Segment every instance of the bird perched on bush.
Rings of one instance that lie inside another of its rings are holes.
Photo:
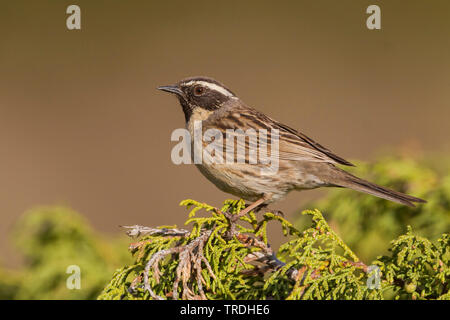
[[[240,212],[241,216],[252,210],[280,199],[292,190],[302,190],[323,187],[343,187],[366,193],[405,205],[413,207],[415,202],[422,203],[427,201],[371,183],[355,176],[337,167],[336,165],[352,166],[354,165],[338,156],[302,133],[269,117],[244,103],[232,91],[216,80],[205,77],[195,77],[182,80],[174,85],[159,87],[159,89],[176,95],[181,105],[185,116],[186,126],[190,133],[192,146],[195,150],[195,123],[200,121],[202,133],[212,129],[221,133],[222,137],[230,138],[227,134],[228,129],[241,133],[250,129],[257,131],[263,130],[277,132],[278,139],[276,152],[278,164],[276,172],[269,174],[262,174],[261,170],[269,165],[262,162],[250,163],[247,157],[245,162],[233,161],[210,162],[204,161],[196,165],[203,175],[223,191],[253,202],[250,206]],[[250,152],[252,145],[251,138],[244,141],[244,150]],[[267,142],[274,143],[273,137],[267,137]],[[257,143],[262,142],[261,137],[257,137]],[[206,142],[202,141],[200,146],[204,146]]]

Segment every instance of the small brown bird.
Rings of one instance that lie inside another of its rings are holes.
[[[404,194],[372,183],[359,178],[337,167],[336,165],[354,166],[345,160],[300,132],[285,125],[248,106],[243,102],[231,91],[221,83],[213,79],[205,77],[194,77],[182,80],[174,85],[158,87],[159,89],[176,95],[182,107],[186,122],[186,128],[190,131],[193,147],[193,142],[195,122],[201,122],[202,133],[211,128],[218,130],[226,137],[226,131],[240,129],[244,131],[251,129],[278,130],[279,134],[278,159],[278,169],[276,174],[261,174],[261,168],[268,164],[258,163],[240,162],[226,163],[204,162],[196,164],[201,173],[221,190],[249,201],[254,202],[240,213],[242,215],[258,207],[279,200],[292,190],[299,190],[312,189],[320,187],[343,187],[370,194],[385,199],[409,206],[414,207],[414,202],[425,203],[425,200]],[[245,150],[249,150],[250,143],[245,141]]]

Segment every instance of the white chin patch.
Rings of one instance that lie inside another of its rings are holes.
[[[216,84],[204,81],[190,81],[185,84],[186,86],[190,86],[196,84],[201,85],[210,89],[221,93],[226,96],[230,97],[234,97],[234,95],[226,89]]]

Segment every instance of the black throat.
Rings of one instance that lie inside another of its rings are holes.
[[[186,100],[181,97],[178,97],[180,103],[182,107],[183,112],[185,116],[185,119],[186,123],[190,121],[189,120],[192,114],[192,109],[188,103],[187,104]]]

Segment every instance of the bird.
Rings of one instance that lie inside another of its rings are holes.
[[[288,126],[247,105],[227,87],[213,78],[202,76],[185,78],[173,85],[161,86],[156,89],[175,95],[178,99],[185,117],[185,125],[191,136],[191,144],[194,148],[195,123],[200,123],[202,132],[211,129],[219,131],[225,138],[227,130],[272,130],[278,133],[278,168],[275,174],[262,174],[261,169],[268,164],[258,163],[250,163],[247,156],[245,163],[235,161],[229,162],[223,162],[205,161],[195,164],[201,173],[211,182],[221,190],[252,203],[239,213],[239,217],[253,210],[257,211],[261,208],[282,199],[291,191],[295,190],[299,191],[324,187],[335,187],[348,188],[412,207],[417,203],[425,203],[426,201],[370,182],[356,176],[337,166],[355,166],[350,162],[344,159],[299,131]],[[250,143],[245,140],[245,150],[249,150]],[[268,137],[267,141],[272,142]],[[206,143],[202,142],[201,147]]]

